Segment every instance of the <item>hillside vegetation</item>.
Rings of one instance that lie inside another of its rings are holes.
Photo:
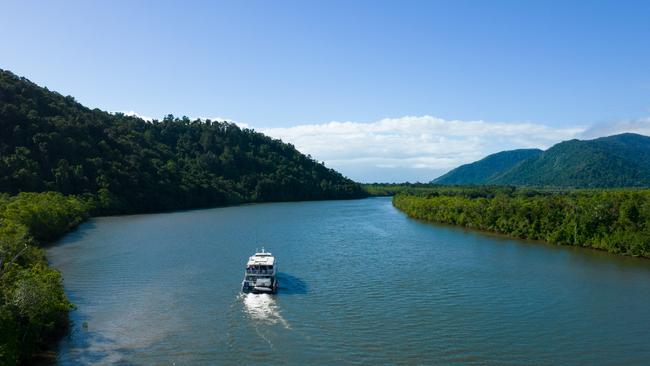
[[[595,188],[650,187],[650,137],[629,133],[590,140],[573,140],[562,142],[540,153],[533,153],[527,157],[521,154],[521,150],[509,151],[491,155],[480,161],[457,168],[435,180],[434,183],[449,184],[481,184],[550,187]],[[516,157],[524,158],[518,161]]]
[[[432,183],[441,184],[488,184],[493,181],[506,171],[508,171],[525,160],[539,156],[543,150],[535,149],[518,149],[520,150],[504,151],[490,155],[476,162],[464,165],[457,168],[434,180]]]
[[[230,123],[179,118],[169,115],[161,121],[147,122],[141,119],[84,107],[69,96],[65,97],[6,71],[0,69],[0,365],[30,362],[30,357],[66,330],[71,305],[64,293],[60,273],[48,267],[41,245],[59,237],[93,214],[131,213],[204,207],[245,202],[284,201],[359,198],[367,195],[361,186],[299,152],[291,145]]]
[[[74,100],[36,85],[7,71],[0,70],[0,192],[16,193],[24,191],[56,191],[66,194],[99,194],[106,202],[111,201],[110,209],[115,212],[137,212],[199,207],[245,202],[357,198],[366,195],[359,185],[299,152],[292,146],[259,133],[224,122],[193,120],[169,116],[161,121],[146,122],[138,118],[86,108]]]

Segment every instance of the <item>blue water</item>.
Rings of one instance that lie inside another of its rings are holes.
[[[72,332],[60,342],[57,361],[62,365],[89,363],[205,365],[212,364],[317,364],[606,365],[648,365],[650,359],[650,261],[585,250],[508,239],[447,226],[434,225],[411,220],[393,207],[388,197],[363,200],[262,204],[162,214],[93,218],[47,251],[50,262],[63,273],[66,290],[78,309],[72,313]],[[243,295],[239,292],[246,258],[263,245],[276,256],[281,271],[278,295]]]

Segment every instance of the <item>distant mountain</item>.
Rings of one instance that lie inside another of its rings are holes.
[[[546,150],[514,163],[509,154],[518,150],[495,154],[475,163],[462,166],[435,180],[434,183],[455,184],[481,184],[591,188],[638,187],[650,187],[650,137],[631,133],[623,134],[589,140],[571,140],[559,143]],[[486,166],[491,167],[504,166],[500,171],[490,171]],[[490,158],[498,160],[486,165],[480,163]],[[484,178],[487,173],[491,173],[487,179]]]
[[[71,96],[63,96],[0,68],[0,192],[15,193],[23,191],[57,191],[67,194],[91,194],[114,202],[118,211],[137,212],[200,207],[243,202],[358,198],[366,195],[360,185],[296,150],[294,146],[253,131],[225,122],[193,120],[169,116],[160,121],[147,122],[139,118],[84,107]]]
[[[530,158],[539,156],[543,151],[539,149],[521,149],[517,150],[505,151],[493,154],[473,163],[463,165],[453,170],[434,180],[432,183],[445,184],[486,184],[493,180],[500,174],[511,169],[523,161]]]

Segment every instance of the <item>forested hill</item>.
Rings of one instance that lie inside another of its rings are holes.
[[[0,192],[14,193],[25,191],[57,191],[67,194],[95,194],[116,212],[135,212],[198,207],[243,202],[354,198],[365,195],[360,185],[302,154],[291,145],[250,130],[225,122],[192,120],[169,116],[160,121],[147,122],[141,119],[84,107],[71,96],[64,96],[37,85],[8,71],[0,70]]]
[[[510,169],[528,158],[535,157],[542,153],[542,150],[536,149],[518,149],[520,150],[505,151],[493,154],[473,163],[463,165],[453,170],[434,180],[432,183],[443,184],[487,184],[497,176]]]
[[[499,184],[593,188],[635,187],[650,187],[650,137],[629,133],[590,140],[570,140],[555,145],[536,158],[527,160],[495,179],[492,183]]]
[[[464,171],[482,168],[480,162],[457,168],[433,182],[449,184],[478,184],[590,188],[639,187],[650,187],[650,137],[629,133],[588,140],[572,140],[559,143],[543,152],[527,158],[509,167],[505,162],[504,169],[493,174],[487,180],[477,179],[452,180],[447,177],[479,175],[476,171]],[[439,182],[443,177],[445,182]],[[496,153],[493,157],[500,157]]]

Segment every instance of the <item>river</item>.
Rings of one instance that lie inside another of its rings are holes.
[[[72,329],[58,346],[57,363],[62,365],[119,363],[140,365],[279,364],[330,364],[593,365],[648,365],[650,353],[650,260],[620,257],[596,251],[509,239],[458,228],[414,221],[392,207],[389,197],[358,200],[260,204],[170,213],[93,218],[48,249],[48,260],[63,274],[66,291],[78,308],[71,313]],[[280,288],[277,295],[241,295],[240,286],[247,257],[263,246],[278,258]]]

